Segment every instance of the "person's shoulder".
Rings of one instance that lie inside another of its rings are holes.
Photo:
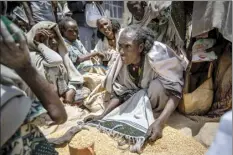
[[[154,46],[159,47],[161,47],[166,48],[167,46],[167,45],[163,43],[158,41],[154,41]]]

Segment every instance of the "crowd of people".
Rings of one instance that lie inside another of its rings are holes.
[[[104,89],[106,94],[101,107],[103,111],[100,115],[93,114],[85,116],[82,120],[86,124],[98,127],[111,134],[118,134],[124,138],[126,143],[130,143],[130,151],[139,153],[146,140],[154,141],[162,137],[162,130],[171,114],[175,111],[183,96],[183,90],[187,81],[185,73],[190,66],[192,59],[190,52],[190,44],[194,43],[189,30],[193,2],[149,1],[127,1],[127,7],[132,16],[127,19],[125,26],[106,16],[101,1],[76,1],[68,1],[64,4],[54,1],[43,1],[11,2],[1,1],[1,34],[0,38],[1,60],[1,154],[58,154],[36,125],[31,122],[45,113],[53,124],[62,124],[66,122],[69,112],[65,109],[65,105],[79,106],[84,105],[87,99],[93,96],[94,88],[90,88],[85,76],[92,75],[101,76],[102,80],[94,85]],[[87,9],[96,7],[98,13],[89,11]],[[95,14],[96,19],[87,19],[87,11],[90,17]],[[227,107],[224,111],[229,110],[229,103]],[[232,45],[228,41],[228,48]],[[92,111],[86,107],[91,113]]]

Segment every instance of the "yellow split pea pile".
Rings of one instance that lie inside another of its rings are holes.
[[[167,126],[166,128],[165,126],[163,133],[163,137],[152,144],[146,144],[142,154],[140,155],[204,155],[207,150],[207,149],[198,142],[192,138],[186,136],[182,134],[178,131],[177,130]],[[110,137],[107,134],[101,133],[95,128],[89,127],[89,130],[83,130],[76,134],[71,141],[69,145],[72,147],[79,148],[84,148],[90,146],[93,142],[94,144],[94,148],[96,155],[136,155],[135,153],[131,153],[127,150],[121,150],[117,148],[117,143]],[[59,152],[59,155],[69,155],[69,149],[68,145],[66,145],[55,149]],[[49,136],[49,138],[54,137],[52,138],[60,137],[60,136],[65,133],[60,132],[59,134],[54,134]]]

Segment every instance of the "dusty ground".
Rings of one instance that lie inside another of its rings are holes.
[[[204,155],[207,150],[205,147],[198,142],[192,138],[184,135],[175,129],[172,128],[167,126],[164,130],[163,133],[163,137],[152,144],[146,144],[144,149],[142,155]],[[75,135],[75,136],[72,140],[69,145],[76,148],[82,146],[78,149],[84,148],[83,147],[88,146],[92,143],[94,143],[94,149],[96,153],[96,155],[137,155],[134,153],[130,153],[129,151],[125,151],[118,149],[117,150],[116,142],[111,138],[107,135],[103,133],[101,133],[96,129],[91,127],[89,131],[85,130],[82,131]],[[55,149],[59,152],[59,155],[69,155],[69,149],[68,145],[65,145]]]

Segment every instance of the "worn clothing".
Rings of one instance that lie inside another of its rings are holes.
[[[71,60],[77,69],[81,72],[84,67],[91,66],[92,64],[93,63],[89,60],[83,62],[79,64],[77,64],[77,60],[80,56],[84,56],[89,53],[85,48],[81,42],[80,40],[76,40],[73,42],[71,42],[66,39],[64,39],[65,43],[69,53],[69,56]]]
[[[93,49],[95,46],[98,40],[97,35],[97,29],[95,28],[93,28],[87,25],[86,21],[85,12],[85,8],[86,2],[84,1],[76,2],[68,1],[67,4],[68,4],[68,8],[70,9],[72,13],[72,17],[77,23],[79,27],[78,28],[80,36],[80,40],[83,44],[85,48],[89,51]]]
[[[185,40],[186,30],[185,25],[186,27],[185,18],[184,4],[183,2],[167,1],[147,1],[148,5],[145,8],[145,12],[143,17],[141,21],[138,21],[133,18],[133,16],[129,19],[128,25],[137,24],[141,26],[146,26],[152,29],[155,34],[155,41],[158,41],[163,43],[170,47],[177,52],[177,54],[183,55],[184,58],[186,55],[182,49],[185,44]]]
[[[147,88],[149,84],[153,79],[158,78],[161,82],[165,89],[180,98],[182,93],[183,81],[183,71],[187,68],[187,64],[184,59],[180,59],[171,48],[159,42],[155,41],[153,46],[149,53],[146,54],[145,57],[143,72],[143,76],[139,82],[138,87],[130,80],[127,68],[123,63],[120,56],[118,56],[116,61],[109,72],[103,85],[109,92],[115,92],[118,96],[122,95],[127,92],[131,92],[140,88],[144,89]]]
[[[122,104],[112,111],[101,120],[90,122],[91,125],[98,126],[103,131],[113,136],[123,137],[130,145],[130,150],[139,152],[146,139],[146,133],[149,127],[159,115],[165,107],[170,96],[173,95],[181,98],[183,83],[183,72],[185,69],[187,64],[182,63],[182,60],[180,60],[173,50],[161,43],[155,41],[151,50],[145,55],[142,72],[138,82],[132,79],[131,74],[127,65],[124,65],[120,56],[117,57],[116,61],[108,73],[103,85],[109,93],[114,94],[118,97],[120,97]]]
[[[24,155],[26,154],[41,155],[39,154],[48,155],[58,155],[58,153],[52,145],[48,143],[47,139],[45,137],[42,133],[38,128],[38,127],[29,123],[21,126],[16,132],[1,149],[1,154],[8,155],[13,155],[20,154]]]
[[[119,34],[121,33],[123,29],[121,29],[115,34],[116,44],[116,48],[109,45],[108,40],[105,36],[103,40],[99,39],[95,47],[92,51],[93,52],[100,52],[104,54],[104,58],[103,61],[108,61],[108,67],[111,67],[114,63],[116,59],[119,54],[117,51],[118,47],[117,43],[119,38]]]
[[[29,44],[29,49],[31,50],[30,55],[32,60],[32,64],[35,65],[35,66],[41,75],[45,77],[50,83],[54,85],[56,90],[57,90],[59,95],[61,95],[67,91],[69,89],[75,89],[73,90],[79,89],[83,82],[83,78],[79,72],[76,69],[73,64],[68,55],[68,52],[63,39],[58,29],[58,27],[56,23],[43,21],[37,24],[31,29],[27,35],[27,37]],[[59,46],[58,49],[58,53],[52,50],[43,44],[41,42],[37,47],[33,42],[35,34],[36,34],[36,30],[41,29],[39,28],[43,28],[54,29],[59,39],[58,42]],[[29,92],[26,92],[30,94],[30,89]]]
[[[44,108],[40,102],[33,100],[26,96],[22,89],[26,86],[22,79],[11,69],[5,66],[1,65],[1,150],[1,154],[9,154],[13,155],[18,154],[34,154],[38,153],[41,154],[43,149],[43,154],[48,155],[53,155],[58,154],[54,148],[49,144],[45,137],[36,126],[32,125],[31,123],[34,119],[43,114],[48,113]]]
[[[56,22],[54,14],[52,5],[51,1],[32,1],[28,2],[30,5],[32,12],[34,21],[37,23],[41,21],[47,21]]]
[[[192,37],[194,37],[212,30],[216,27],[221,34],[222,34],[225,39],[231,42],[232,42],[232,1],[197,1],[199,2],[194,2],[192,20]]]

